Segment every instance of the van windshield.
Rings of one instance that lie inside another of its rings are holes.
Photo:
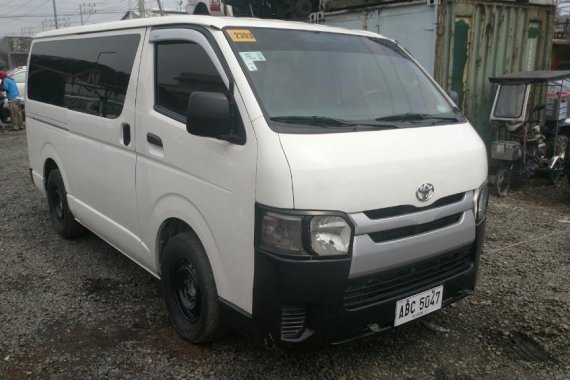
[[[350,35],[306,31],[260,28],[237,29],[226,28],[226,35],[253,89],[271,127],[281,132],[324,131],[328,133],[336,131],[380,129],[428,126],[464,122],[464,118],[416,64],[395,43],[384,39]]]

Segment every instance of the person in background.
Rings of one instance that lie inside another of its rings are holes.
[[[5,93],[0,87],[0,132],[4,132],[6,129],[6,123],[9,115],[8,114],[7,108],[5,106]],[[6,105],[7,107],[7,102]]]
[[[19,91],[17,87],[16,83],[12,78],[8,77],[4,71],[0,71],[0,80],[2,80],[2,88],[6,91],[7,95],[13,130],[19,130],[24,128],[23,120],[21,110],[21,104],[19,98]]]

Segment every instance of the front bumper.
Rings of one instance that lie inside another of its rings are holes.
[[[349,279],[351,258],[331,260],[293,260],[256,250],[253,298],[253,314],[249,316],[226,304],[222,307],[226,321],[242,332],[286,348],[311,347],[343,343],[368,336],[393,327],[396,301],[439,285],[445,286],[442,306],[446,306],[472,293],[476,284],[480,256],[484,238],[485,219],[476,226],[476,239],[472,244],[450,252],[443,252],[439,256],[388,271],[374,274],[355,279]]]

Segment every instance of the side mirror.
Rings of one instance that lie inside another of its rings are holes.
[[[450,97],[457,107],[460,107],[459,102],[459,96],[457,92],[452,90],[447,92],[448,96]]]
[[[224,137],[231,136],[231,119],[230,104],[226,94],[215,92],[194,91],[191,95],[188,101],[186,127],[188,132],[198,136],[211,137],[230,141]]]

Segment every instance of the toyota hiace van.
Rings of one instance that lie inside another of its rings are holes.
[[[201,16],[177,16],[116,22],[44,32],[34,38],[30,56],[27,92],[27,134],[31,175],[37,188],[44,192],[55,229],[66,240],[88,228],[160,280],[175,329],[189,341],[199,343],[215,339],[222,323],[250,336],[286,347],[348,342],[414,320],[471,294],[475,286],[484,232],[487,197],[487,164],[485,147],[476,132],[441,88],[397,43],[373,33],[300,23]]]

